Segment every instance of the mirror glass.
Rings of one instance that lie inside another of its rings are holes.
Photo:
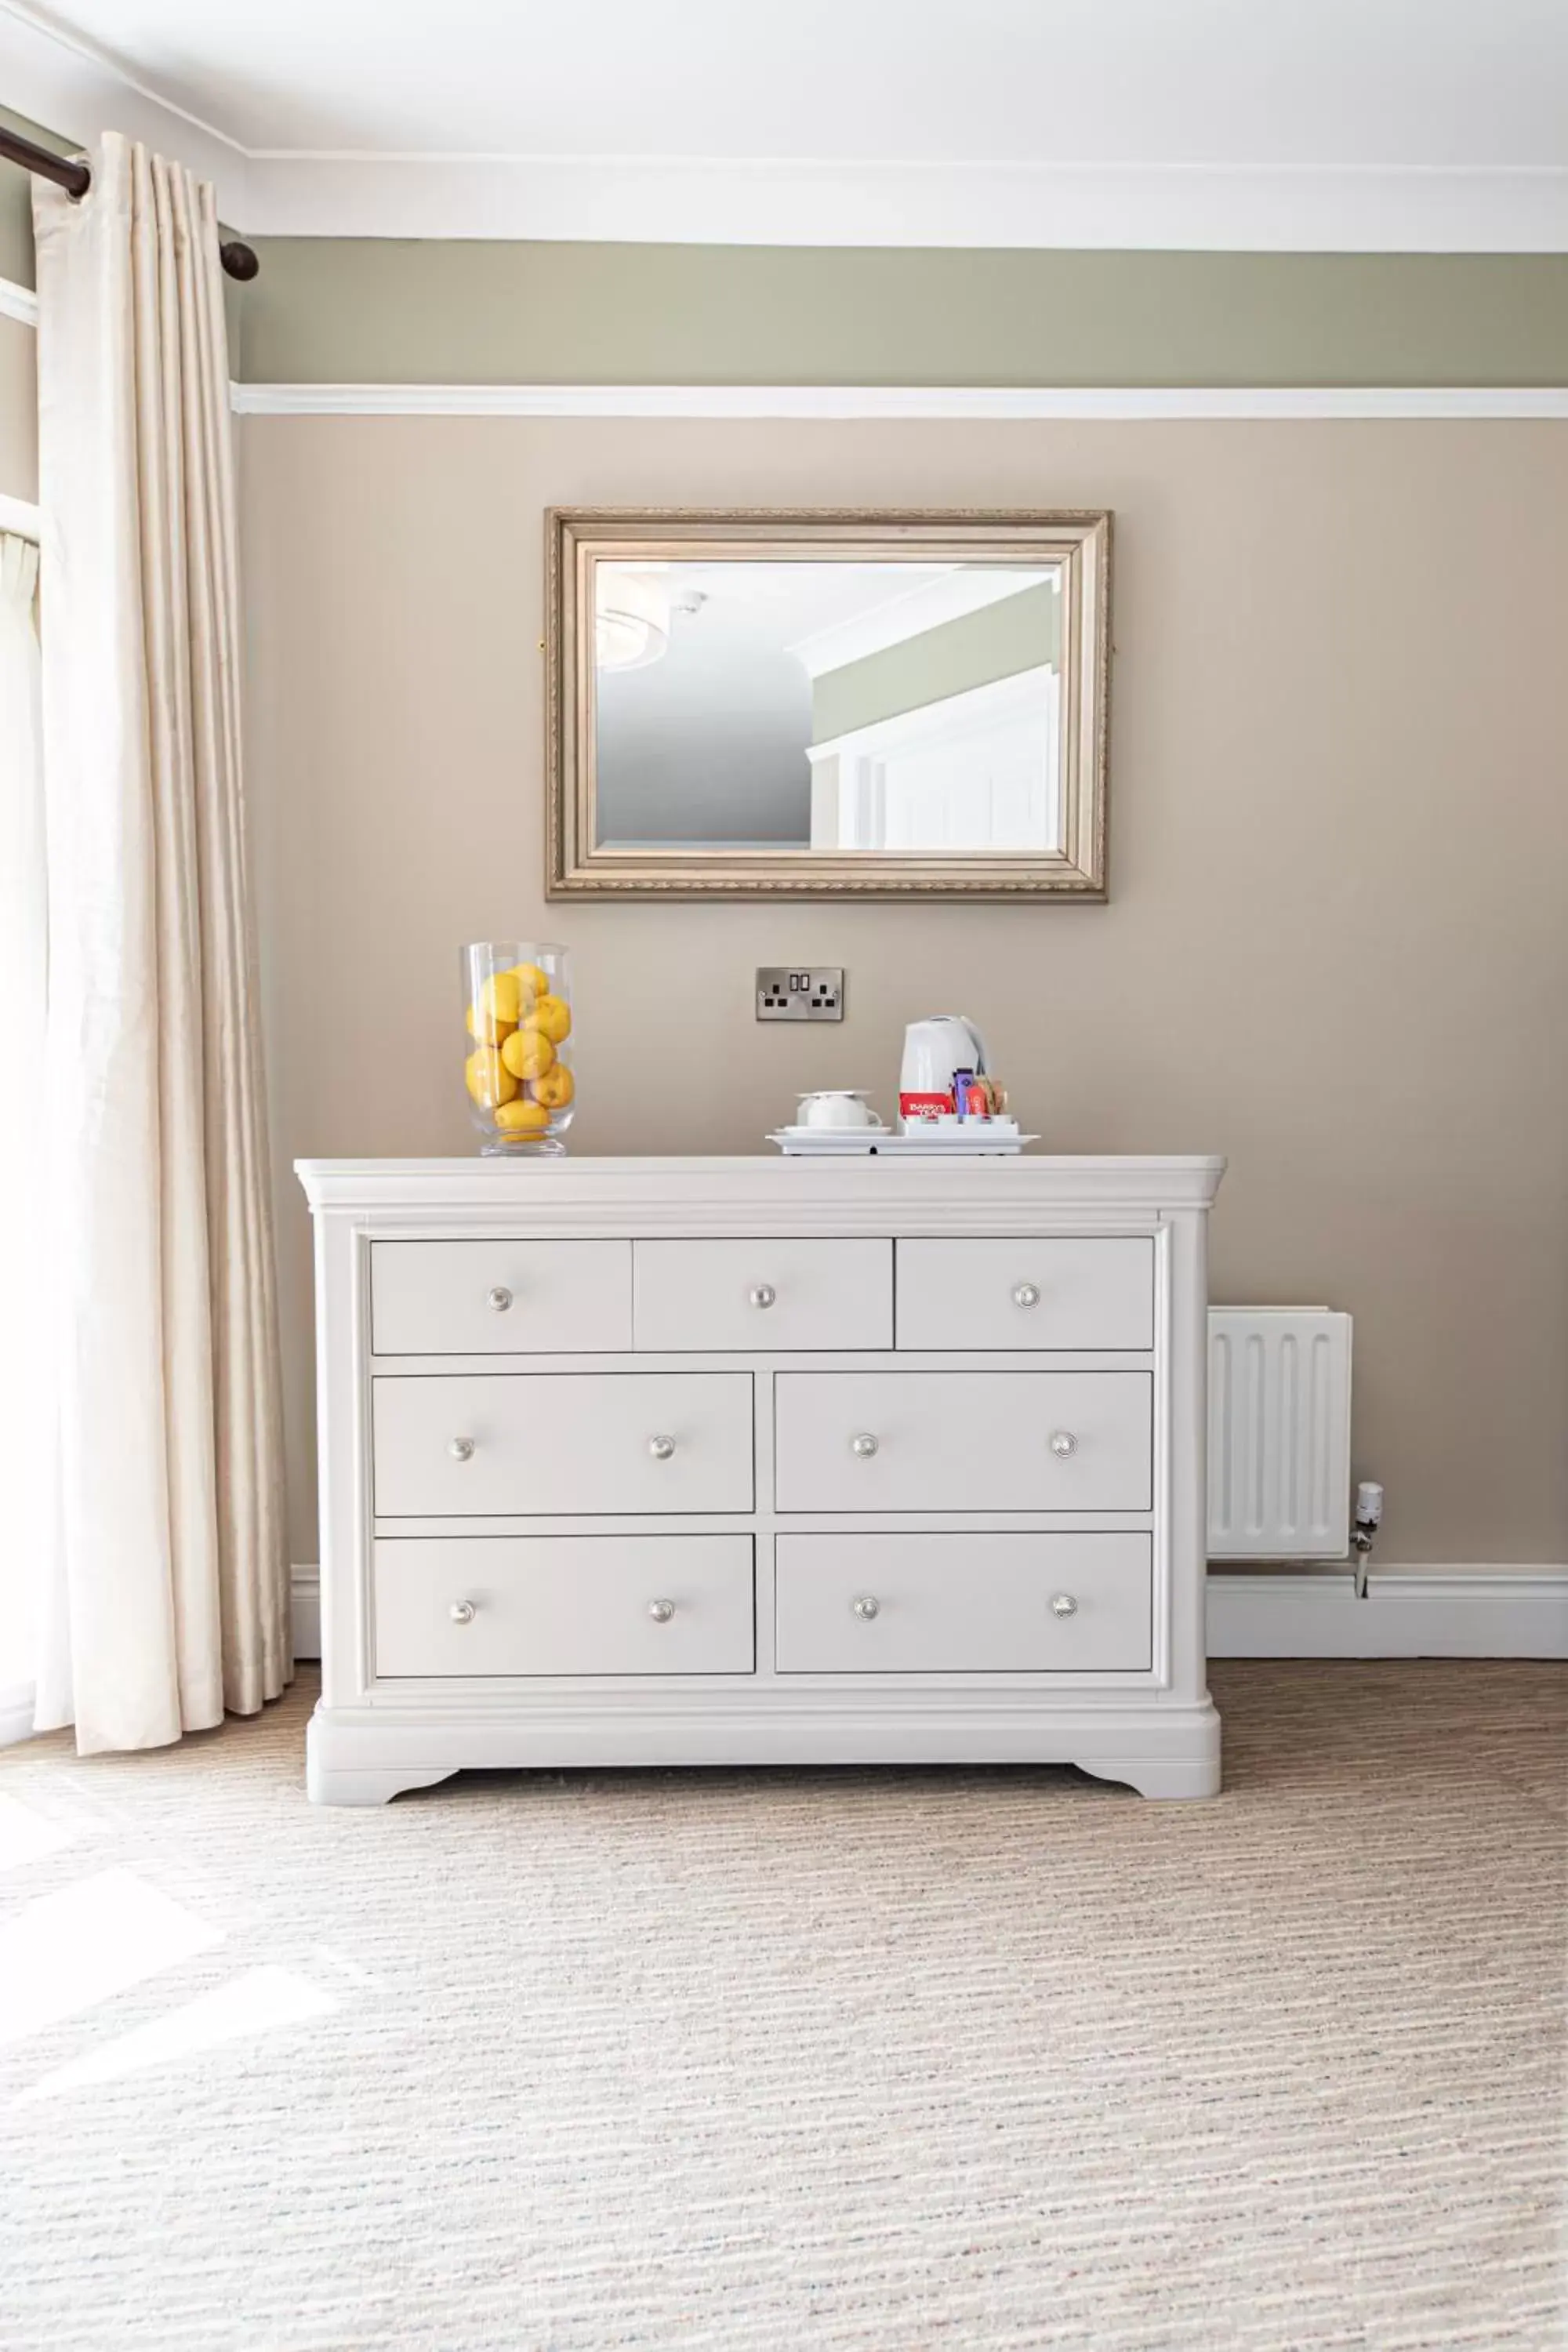
[[[594,567],[593,734],[595,758],[594,847],[600,851],[730,850],[839,857],[854,853],[1047,853],[1062,845],[1062,562],[784,560],[727,558],[690,561],[598,561]]]

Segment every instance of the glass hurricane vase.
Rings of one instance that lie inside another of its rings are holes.
[[[470,943],[459,951],[464,1027],[464,1076],[470,1108],[484,1154],[560,1152],[574,1109],[573,1024],[568,952],[560,946],[524,940]]]

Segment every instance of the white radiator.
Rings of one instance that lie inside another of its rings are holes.
[[[1209,1395],[1208,1549],[1211,1559],[1344,1559],[1349,1553],[1351,1496],[1350,1437],[1352,1317],[1324,1309],[1226,1307],[1209,1310]]]

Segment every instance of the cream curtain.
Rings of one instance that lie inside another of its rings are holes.
[[[289,1673],[274,1271],[241,771],[235,509],[223,295],[213,192],[179,167],[110,134],[91,157],[92,189],[80,204],[36,183],[43,581],[43,711],[49,928],[48,1081],[52,1192],[58,1222],[59,1459],[66,1617],[37,1664],[37,1727],[74,1720],[81,1751],[159,1745],[276,1696]]]

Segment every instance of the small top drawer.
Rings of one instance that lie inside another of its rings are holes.
[[[900,1349],[1150,1349],[1153,1344],[1153,1244],[1147,1236],[1121,1237],[902,1240],[897,1244],[897,1338]]]
[[[892,1346],[892,1244],[887,1239],[780,1239],[637,1241],[634,1246],[635,1333],[638,1350],[721,1350],[887,1349]]]
[[[372,1246],[372,1348],[377,1355],[469,1355],[626,1350],[631,1346],[631,1244],[626,1241],[547,1242],[543,1241],[379,1241]]]

